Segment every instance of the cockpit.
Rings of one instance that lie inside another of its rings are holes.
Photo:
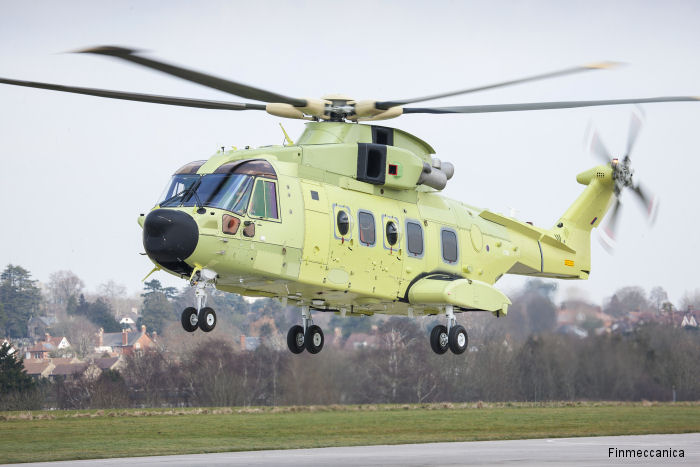
[[[221,166],[212,173],[200,175],[196,173],[206,161],[196,161],[188,164],[176,171],[157,204],[161,207],[198,206],[222,209],[240,215],[273,219],[279,219],[279,211],[276,188],[277,175],[270,163],[264,160],[245,160],[228,163]]]

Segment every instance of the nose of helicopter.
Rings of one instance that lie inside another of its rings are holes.
[[[146,252],[151,259],[165,268],[178,273],[189,275],[192,271],[192,267],[185,263],[185,259],[193,253],[198,243],[199,230],[196,221],[189,215],[181,211],[158,209],[151,212],[146,216],[143,226],[143,244]]]

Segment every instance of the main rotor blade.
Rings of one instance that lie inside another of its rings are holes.
[[[375,106],[378,109],[387,110],[391,107],[426,101],[436,99],[471,93],[508,86],[569,75],[582,72],[609,68],[613,67],[617,64],[613,62],[602,62],[600,63],[574,67],[565,69],[502,82],[471,88],[428,96],[402,100],[376,102]]]
[[[271,103],[285,103],[297,107],[306,107],[306,100],[286,96],[221,78],[151,59],[138,55],[137,51],[120,47],[110,46],[102,46],[76,51],[80,53],[88,53],[112,56],[124,60],[174,76],[244,98]]]
[[[638,136],[641,126],[642,122],[638,115],[632,112],[631,118],[630,125],[628,133],[626,156],[630,156],[631,153]]]
[[[419,113],[438,114],[465,113],[483,113],[538,110],[558,109],[614,105],[649,103],[699,101],[700,97],[688,96],[676,96],[674,97],[641,98],[585,101],[573,101],[505,104],[462,106],[444,107],[408,108],[403,108],[403,114],[415,114]]]
[[[0,78],[0,83],[19,86],[51,90],[109,98],[187,107],[227,110],[265,110],[265,106],[261,104],[252,104],[185,98],[108,90],[91,88],[69,86],[47,83]]]

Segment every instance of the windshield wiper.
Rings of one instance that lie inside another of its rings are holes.
[[[180,196],[182,196],[188,192],[191,188],[192,187],[182,190],[174,195],[160,202],[159,205],[162,206]]]
[[[180,205],[181,204],[189,200],[190,198],[184,199],[189,194],[194,195],[195,201],[195,206],[199,208],[203,208],[204,207],[197,193],[196,194],[196,189],[201,183],[200,179],[189,187],[182,190],[174,195],[159,203],[160,207],[171,201],[179,197],[182,197]]]

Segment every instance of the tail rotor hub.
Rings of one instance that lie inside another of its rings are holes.
[[[615,194],[619,196],[623,188],[633,186],[633,177],[634,171],[631,167],[631,159],[626,155],[621,161],[616,158],[612,159],[610,163],[612,170],[612,176],[615,181]]]

